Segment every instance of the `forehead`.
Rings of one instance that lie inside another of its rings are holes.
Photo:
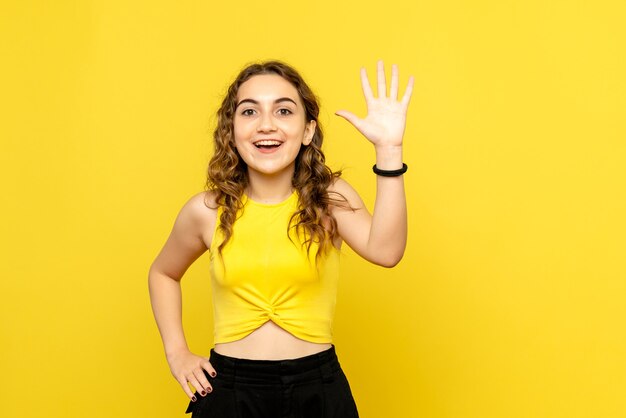
[[[297,89],[289,82],[277,74],[260,74],[252,77],[240,85],[237,96],[238,100],[249,98],[253,98],[259,101],[265,100],[273,100],[282,97],[289,97],[300,103],[299,96]]]

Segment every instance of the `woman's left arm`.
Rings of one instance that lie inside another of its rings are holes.
[[[333,212],[338,224],[339,233],[343,240],[361,256],[369,261],[382,266],[391,267],[397,264],[403,256],[407,239],[407,210],[403,176],[388,177],[377,175],[376,197],[373,214],[370,215],[358,193],[344,180],[338,180],[331,188],[346,197],[351,206],[358,209],[354,211],[336,208]],[[387,96],[383,61],[379,61],[377,67],[378,97],[374,97],[364,68],[361,69],[361,82],[367,105],[367,116],[362,120],[350,112],[343,110],[335,112],[353,125],[374,145],[376,153],[376,167],[381,170],[395,170],[403,168],[402,144],[406,121],[406,115],[415,79],[411,76],[402,99],[398,101],[398,66],[393,64],[389,96]]]

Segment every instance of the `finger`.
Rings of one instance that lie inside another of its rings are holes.
[[[193,371],[195,379],[200,383],[201,387],[196,386],[197,390],[198,389],[202,396],[207,395],[205,394],[209,392],[213,389],[212,388],[204,372],[204,369],[196,369]]]
[[[215,377],[217,375],[217,371],[216,370],[212,365],[209,360],[208,358],[206,362],[207,363],[202,363],[202,367],[208,372],[211,377]]]
[[[412,75],[409,79],[408,84],[402,99],[402,104],[405,108],[408,107],[412,93],[414,84],[414,78]]]
[[[382,60],[379,60],[378,63],[377,73],[378,79],[378,89],[377,93],[379,98],[386,98],[386,82],[384,68],[384,64]]]
[[[181,386],[183,390],[191,400],[195,402],[197,399],[193,393],[192,392],[187,382],[187,379],[183,376],[180,377],[175,379],[178,381]]]
[[[206,395],[206,392],[203,387],[196,377],[193,373],[191,375],[187,376],[187,381],[192,384],[192,385],[196,390],[198,392],[203,396]],[[204,391],[204,395],[203,394]]]
[[[348,111],[343,110],[339,110],[334,113],[337,115],[344,118],[345,119],[353,125],[358,128],[360,124],[360,120],[357,116],[352,113]]]
[[[366,101],[368,102],[373,98],[373,94],[367,75],[366,69],[363,66],[360,71],[361,75],[361,80],[362,88]]]
[[[398,94],[398,67],[395,63],[392,66],[392,75],[390,87],[390,98],[394,100],[397,100]]]

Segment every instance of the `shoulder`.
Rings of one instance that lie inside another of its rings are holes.
[[[202,236],[208,248],[211,242],[214,228],[217,216],[217,205],[215,201],[215,193],[212,191],[202,191],[190,196],[183,206],[180,212],[180,216],[186,218],[189,223],[193,225],[198,235]]]
[[[345,179],[337,178],[328,189],[331,204],[329,206],[332,215],[336,221],[338,234],[352,249],[361,254],[369,234],[372,218],[362,199],[356,190]]]
[[[170,234],[165,244],[151,266],[151,270],[155,269],[162,272],[175,279],[180,280],[191,264],[210,247],[213,231],[211,226],[215,224],[215,217],[216,209],[213,209],[204,202],[211,203],[212,193],[200,192],[189,197],[179,211]]]
[[[190,196],[183,206],[183,210],[191,217],[198,221],[202,221],[205,217],[216,213],[217,207],[215,200],[215,193],[212,191],[202,191]]]
[[[327,189],[332,203],[331,206],[331,211],[334,215],[338,211],[351,211],[360,209],[364,207],[364,203],[360,196],[351,184],[344,179],[339,177],[332,182]],[[352,209],[348,208],[345,204],[346,202]]]

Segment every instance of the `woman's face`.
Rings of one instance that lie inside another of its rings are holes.
[[[316,126],[315,120],[307,123],[305,109],[296,88],[289,82],[277,74],[264,74],[251,77],[239,87],[234,118],[234,141],[239,154],[248,166],[249,174],[258,173],[268,175],[287,173],[293,174],[295,161],[302,144],[307,145],[311,142]]]

